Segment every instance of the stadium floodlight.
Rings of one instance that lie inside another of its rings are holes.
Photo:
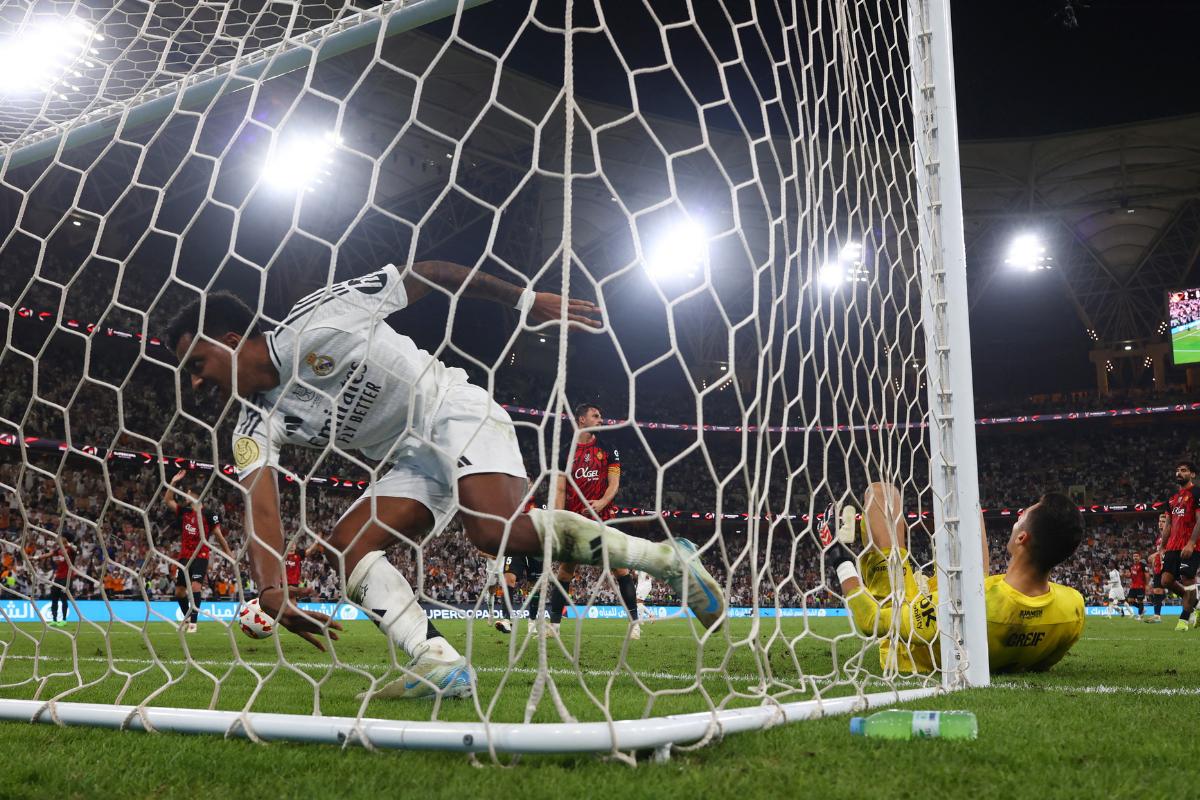
[[[29,95],[45,93],[54,90],[61,84],[74,90],[80,88],[70,82],[68,75],[79,77],[80,73],[72,68],[78,61],[96,53],[91,43],[102,39],[90,24],[74,16],[48,19],[23,28],[0,44],[0,95]]]
[[[647,263],[647,269],[652,278],[662,280],[682,276],[693,278],[702,270],[708,256],[708,235],[703,226],[694,220],[688,219],[668,229],[656,245]]]
[[[1046,248],[1039,238],[1033,234],[1021,234],[1014,238],[1010,244],[1005,263],[1016,268],[1030,272],[1047,269],[1051,266],[1049,262],[1053,260],[1051,256],[1046,255]]]
[[[331,166],[335,149],[342,142],[341,138],[331,133],[320,135],[294,135],[278,142],[264,165],[262,175],[267,184],[279,190],[301,190],[314,191],[315,186],[332,176]]]
[[[845,281],[845,270],[840,262],[829,262],[821,267],[819,274],[819,280],[822,285],[832,288],[840,286]]]
[[[850,241],[841,248],[836,259],[827,262],[819,269],[818,278],[820,284],[831,289],[836,289],[846,283],[867,282],[869,277],[863,261],[863,245],[859,242]]]

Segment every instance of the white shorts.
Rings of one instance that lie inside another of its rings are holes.
[[[458,511],[455,489],[458,479],[471,474],[500,473],[526,479],[527,475],[511,417],[482,388],[464,383],[450,388],[434,415],[428,440],[402,446],[396,450],[394,466],[380,478],[347,510],[346,514],[363,502],[369,502],[372,495],[413,499],[425,505],[434,516],[434,532],[440,531]]]
[[[1125,600],[1125,593],[1123,589],[1109,589],[1108,596],[1111,601],[1122,602]]]
[[[653,586],[652,579],[648,572],[643,571],[638,573],[638,577],[636,587],[636,596],[639,601],[643,601],[650,596]]]

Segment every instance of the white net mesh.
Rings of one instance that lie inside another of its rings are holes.
[[[937,640],[913,620],[932,573],[932,517],[908,38],[902,2],[740,3],[537,3],[527,10],[418,1],[377,4],[4,3],[5,51],[34,39],[54,56],[36,76],[4,87],[0,303],[8,326],[0,362],[0,530],[4,535],[0,693],[10,698],[136,705],[226,709],[253,735],[253,712],[518,723],[564,720],[608,723],[689,712],[714,714],[720,710],[942,685]],[[220,289],[240,295],[272,329],[304,295],[381,268],[433,260],[463,264],[517,286],[593,300],[603,310],[601,329],[564,335],[507,307],[439,288],[387,322],[509,408],[537,506],[552,504],[559,474],[570,474],[568,495],[591,480],[577,471],[572,408],[590,402],[602,410],[601,445],[620,459],[619,489],[599,515],[639,539],[693,541],[729,599],[729,622],[709,635],[688,620],[668,583],[642,580],[651,623],[634,640],[613,574],[580,566],[559,638],[530,635],[526,617],[546,604],[556,573],[517,575],[496,602],[494,570],[453,520],[445,529],[397,531],[386,556],[411,583],[428,615],[478,671],[474,700],[433,704],[355,697],[403,674],[408,657],[368,623],[373,610],[347,600],[345,560],[324,557],[336,520],[404,454],[393,447],[382,464],[334,442],[282,452],[280,498],[287,559],[313,610],[343,620],[347,628],[323,655],[289,633],[256,642],[230,622],[240,601],[254,596],[246,519],[231,446],[240,405],[193,389],[164,341],[167,322],[182,305]],[[175,574],[192,572],[199,557],[182,557],[169,484],[177,472],[229,538],[231,557],[218,548],[180,607]],[[875,621],[846,617],[833,536],[844,513],[848,544],[874,597]],[[513,616],[512,634],[499,633],[490,605]],[[198,633],[176,625],[198,604]]]

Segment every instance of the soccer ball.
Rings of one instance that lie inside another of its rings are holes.
[[[275,620],[262,609],[257,598],[249,601],[243,606],[237,616],[237,622],[243,632],[252,639],[263,639],[268,638],[274,634],[276,625]]]

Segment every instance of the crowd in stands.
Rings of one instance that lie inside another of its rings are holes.
[[[214,396],[197,397],[179,381],[166,348],[145,345],[146,359],[135,340],[96,338],[86,359],[80,335],[59,330],[44,349],[49,322],[18,331],[0,357],[0,436],[13,437],[0,450],[0,584],[9,595],[39,596],[47,591],[46,563],[35,558],[51,550],[60,529],[80,550],[70,586],[74,597],[168,597],[173,593],[178,533],[162,502],[166,465],[112,462],[102,474],[99,459],[78,454],[86,447],[119,448],[228,464],[233,417]],[[920,430],[772,434],[680,431],[628,424],[601,435],[621,453],[622,477],[616,504],[625,508],[773,515],[749,543],[745,519],[720,520],[721,546],[708,549],[710,567],[721,580],[729,579],[733,602],[794,605],[836,604],[809,524],[786,516],[811,514],[884,475],[908,484],[910,503],[927,492],[928,452]],[[1018,509],[1048,490],[1063,490],[1083,504],[1129,504],[1160,500],[1171,494],[1174,464],[1198,451],[1200,428],[1164,416],[1163,421],[1124,427],[1104,421],[977,429],[982,502],[986,509]],[[475,604],[486,576],[486,560],[457,531],[449,530],[424,542],[396,547],[389,555],[432,602]],[[741,426],[755,421],[748,396],[731,380],[698,398],[692,391],[636,390],[636,420]],[[1060,572],[1060,579],[1094,595],[1110,560],[1150,548],[1146,522],[1117,523],[1110,520],[1089,527],[1089,542]],[[125,308],[103,304],[106,293],[35,284],[19,301],[29,306],[64,309],[63,317],[92,320],[126,330],[141,330],[152,296],[121,296]],[[313,486],[303,497],[293,483],[283,496],[284,527],[303,551],[326,534],[356,495],[354,490]],[[548,407],[552,382],[531,372],[505,368],[490,376],[474,373],[503,403],[536,408]],[[570,402],[600,400],[607,417],[622,418],[630,408],[628,382],[608,381],[591,371],[579,369],[566,388]],[[1067,395],[1024,399],[1014,412],[1183,401],[1188,396],[1177,393],[1114,399]],[[220,514],[235,554],[244,549],[240,492],[220,475],[210,483],[204,503]],[[551,449],[544,418],[513,413],[531,475],[537,476]],[[214,553],[202,598],[234,597],[248,588],[232,561]],[[334,599],[341,594],[335,573],[320,555],[305,558],[302,581],[320,598]],[[612,583],[585,569],[575,591],[598,602],[615,602]],[[320,461],[316,474],[365,479],[363,465],[334,454]],[[848,402],[839,420],[881,422],[887,404]],[[17,448],[15,442],[34,436],[68,443],[74,455]],[[309,475],[320,452],[287,452],[286,465],[298,476]],[[687,514],[679,524],[692,539],[712,537],[714,522],[692,522]],[[1003,530],[992,533],[993,565],[1003,564]],[[807,420],[782,415],[776,406],[769,419],[802,426]],[[980,416],[1004,414],[1003,404],[979,405]],[[535,479],[534,499],[547,503],[546,481]],[[640,531],[662,536],[663,525],[646,521]],[[668,588],[657,584],[652,600],[668,600]]]
[[[1170,328],[1176,328],[1194,322],[1200,318],[1200,298],[1195,299],[1173,300],[1169,303],[1170,313]]]
[[[53,482],[12,464],[0,464],[0,483],[18,491],[0,490],[0,582],[7,596],[42,597],[49,591],[51,563],[38,558],[55,550],[59,529],[78,548],[69,587],[75,599],[171,598],[174,588],[173,571],[179,567],[178,534],[173,515],[153,499],[144,481],[126,478],[113,480],[111,494],[98,472],[83,469],[63,471],[61,499]],[[745,522],[725,520],[716,543],[712,526],[690,525],[678,529],[702,544],[712,542],[705,562],[722,583],[728,579],[734,605],[766,605],[824,607],[839,605],[840,600],[829,588],[836,585],[824,567],[811,525],[801,520],[776,520],[760,526],[755,543],[747,542]],[[467,607],[478,603],[487,581],[487,558],[470,545],[456,524],[423,542],[400,542],[388,555],[430,602]],[[1055,578],[1082,591],[1090,603],[1103,601],[1102,581],[1113,564],[1127,568],[1134,550],[1148,555],[1154,543],[1153,516],[1089,517],[1085,542],[1076,555],[1057,571]],[[214,551],[201,600],[231,599],[254,593],[246,569],[241,498],[237,490],[218,482],[206,495],[206,506],[217,513],[240,566]],[[303,515],[296,490],[282,493],[284,529],[294,533],[289,545],[303,554],[330,529],[355,495],[331,490],[308,492]],[[317,546],[303,560],[301,583],[318,599],[335,600],[342,594],[337,576]],[[596,569],[582,569],[572,590],[578,602],[616,604],[615,586]],[[1007,558],[1004,549],[1013,517],[989,520],[992,569],[1001,570]],[[913,559],[928,570],[930,548],[927,534],[917,525],[912,534]],[[656,581],[650,603],[669,603],[674,600],[667,586]],[[660,535],[652,524],[638,529],[651,537]]]

